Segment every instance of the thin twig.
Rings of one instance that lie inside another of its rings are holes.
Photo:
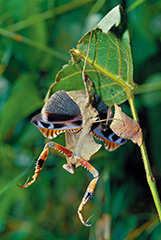
[[[140,149],[143,161],[146,174],[147,181],[149,185],[154,201],[158,214],[160,220],[161,222],[161,203],[159,197],[158,190],[157,192],[156,182],[151,169],[150,163],[148,157],[147,151],[146,148],[144,140],[143,143],[140,147]],[[135,105],[133,93],[128,98],[132,113],[134,120],[139,121]]]
[[[82,72],[82,77],[85,87],[88,99],[88,103],[90,103],[90,90],[92,89],[88,89],[87,84],[88,76],[85,72],[86,65],[87,63],[87,59],[89,55],[90,48],[92,35],[92,30],[90,33],[89,39],[89,43],[86,55],[84,62],[84,64]]]

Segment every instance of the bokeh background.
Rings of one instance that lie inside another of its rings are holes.
[[[161,126],[160,122],[161,116],[161,1],[157,0],[129,0],[125,1],[109,0],[67,0],[0,0],[0,235],[2,240],[35,240],[66,239],[75,240],[79,239],[100,240],[110,239],[117,240],[143,239],[157,240],[161,238],[161,229],[151,194],[147,182],[139,148],[130,141],[114,152],[110,153],[102,149],[92,157],[91,162],[101,174],[93,199],[85,208],[84,214],[85,218],[92,214],[95,216],[91,219],[92,228],[85,228],[80,222],[77,215],[77,209],[91,177],[89,173],[80,167],[76,171],[75,175],[71,175],[62,168],[66,158],[57,154],[51,153],[36,183],[27,189],[19,189],[16,184],[23,185],[27,178],[33,174],[35,162],[45,143],[45,139],[40,133],[30,122],[32,116],[39,112],[43,104],[43,100],[49,87],[54,81],[56,74],[70,58],[68,51],[77,45],[78,40],[89,30],[93,28],[106,13],[118,4],[122,5],[127,16],[134,64],[134,80],[139,86],[136,91],[136,104],[153,172],[157,181],[158,190],[161,197]],[[64,145],[64,135],[58,137],[56,141]]]

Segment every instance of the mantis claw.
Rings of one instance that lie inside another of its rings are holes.
[[[92,215],[86,220],[88,221],[85,221],[82,214],[80,210],[78,208],[78,215],[80,219],[80,220],[84,226],[89,227],[93,226],[91,225],[93,224],[87,224],[89,220],[94,216]]]
[[[91,218],[93,215],[88,218],[87,221],[85,221],[82,215],[82,213],[81,213],[84,207],[89,201],[92,198],[94,190],[95,190],[96,185],[99,178],[99,174],[97,170],[89,163],[84,159],[80,158],[78,159],[82,166],[83,166],[90,171],[90,172],[93,176],[94,177],[89,184],[86,191],[80,204],[78,210],[78,215],[80,219],[80,220],[84,226],[90,227],[91,225],[92,224],[88,224],[88,222]]]
[[[29,187],[31,185],[35,182],[35,179],[34,179],[29,182],[30,177],[28,177],[27,180],[23,186],[16,185],[18,186],[18,187],[22,189],[25,188]]]

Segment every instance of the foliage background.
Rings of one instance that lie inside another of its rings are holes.
[[[28,175],[32,175],[36,159],[44,145],[44,138],[35,127],[30,124],[31,117],[41,110],[43,100],[49,87],[53,82],[56,74],[70,58],[68,51],[77,44],[78,40],[89,30],[93,28],[102,17],[111,9],[119,3],[123,6],[127,16],[131,40],[131,44],[134,63],[134,81],[141,86],[136,89],[136,103],[154,175],[157,181],[158,190],[161,196],[161,180],[160,141],[161,129],[160,121],[161,115],[161,57],[161,0],[134,1],[100,0],[96,1],[88,0],[67,1],[63,0],[22,0],[0,0],[0,130],[0,172],[1,176],[0,187],[0,233],[3,240],[12,240],[31,239],[35,240],[54,239],[114,239],[147,239],[156,240],[161,235],[161,231],[150,191],[146,181],[145,172],[138,147],[130,142],[113,153],[108,153],[102,148],[92,159],[92,163],[100,173],[100,177],[93,200],[85,208],[84,215],[88,217],[92,212],[95,216],[90,220],[94,225],[90,228],[85,228],[80,222],[77,216],[77,208],[91,177],[83,168],[77,168],[75,175],[71,175],[62,169],[64,161],[63,157],[56,154],[51,153],[36,183],[28,189],[19,189],[16,184],[23,185]],[[60,136],[56,141],[64,145],[64,137]],[[18,37],[12,34],[16,33],[24,37]],[[125,109],[129,111],[126,104]]]

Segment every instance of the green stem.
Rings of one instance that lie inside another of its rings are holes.
[[[101,10],[104,5],[106,1],[107,0],[97,0],[93,6],[88,13],[88,17],[89,16],[93,14],[97,13]]]
[[[66,61],[70,59],[64,54],[57,51],[42,44],[41,43],[30,39],[22,36],[23,35],[16,34],[8,30],[1,28],[0,29],[0,35],[5,36],[3,37],[7,37],[15,41],[21,42],[26,44],[37,49],[41,50],[43,52],[47,53],[64,61]]]
[[[160,91],[161,89],[161,82],[152,82],[154,83],[150,83],[139,85],[138,87],[135,91],[135,94],[142,94],[151,92],[156,91]]]
[[[5,192],[11,187],[13,186],[13,184],[17,183],[19,180],[29,172],[30,167],[29,167],[26,169],[13,179],[7,184],[2,188],[0,190],[0,196]]]
[[[10,30],[16,32],[14,31],[18,31],[27,27],[32,26],[43,21],[51,18],[57,15],[58,15],[62,14],[66,12],[82,6],[83,5],[93,1],[95,0],[83,0],[78,2],[76,1],[75,1],[65,4],[53,9],[47,11],[39,14],[35,16],[29,18],[19,22],[11,25],[7,27]]]
[[[140,147],[140,149],[142,156],[143,161],[146,174],[147,181],[149,185],[154,201],[159,217],[159,218],[161,222],[161,204],[158,193],[154,176],[153,175],[150,165],[146,148],[144,141],[143,143]],[[133,94],[131,94],[131,95],[128,100],[129,100],[129,102],[131,109],[134,120],[138,121],[138,117],[135,105],[134,98]]]
[[[133,10],[138,6],[142,4],[145,0],[136,0],[135,2],[130,5],[127,9],[127,12],[129,12]]]

